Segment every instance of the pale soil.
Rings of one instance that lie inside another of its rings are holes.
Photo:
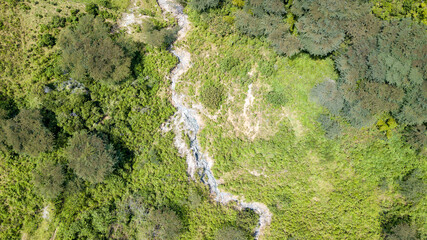
[[[175,133],[175,145],[182,156],[186,156],[188,169],[188,173],[194,180],[196,170],[201,170],[200,178],[205,184],[209,186],[211,193],[215,196],[215,200],[223,204],[234,202],[238,203],[238,208],[247,208],[251,209],[260,216],[257,228],[255,231],[255,239],[257,239],[262,235],[265,228],[270,225],[272,215],[267,206],[261,203],[254,202],[250,203],[244,202],[240,198],[229,193],[223,192],[218,188],[218,182],[214,176],[211,168],[214,161],[208,154],[202,152],[197,138],[197,134],[200,129],[199,121],[201,120],[197,113],[196,109],[188,107],[184,101],[186,96],[176,92],[175,88],[180,76],[186,72],[191,66],[191,56],[189,52],[182,48],[177,48],[176,45],[172,47],[172,53],[177,56],[180,62],[171,72],[170,77],[171,83],[172,101],[173,105],[178,109],[170,124]],[[159,6],[166,12],[170,13],[178,20],[178,24],[181,29],[178,33],[178,37],[177,41],[183,40],[191,27],[188,17],[183,11],[183,7],[171,0],[158,0]],[[188,147],[181,133],[183,132],[190,138],[190,150]],[[196,107],[204,109],[200,105],[196,104]],[[163,129],[167,129],[166,125]]]

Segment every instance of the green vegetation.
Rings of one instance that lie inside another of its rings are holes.
[[[387,81],[366,77],[376,71],[391,69],[379,60],[362,75],[363,69],[354,63],[346,65],[356,91],[352,93],[342,84],[348,78],[340,62],[355,46],[368,46],[354,54],[369,54],[396,59],[404,66],[424,73],[424,61],[418,57],[425,40],[421,25],[403,20],[398,22],[384,23],[369,14],[369,5],[360,5],[355,1],[340,3],[329,1],[297,1],[288,9],[297,16],[295,27],[296,34],[291,31],[291,24],[287,25],[283,36],[295,36],[301,45],[294,45],[314,55],[325,55],[321,58],[299,53],[290,58],[281,57],[262,20],[269,21],[264,9],[254,7],[255,2],[261,4],[265,1],[246,1],[242,9],[236,9],[237,3],[233,2],[201,14],[189,12],[195,27],[186,42],[191,52],[194,65],[184,77],[188,82],[180,82],[180,91],[185,94],[197,93],[193,100],[202,99],[203,87],[215,79],[220,79],[226,93],[231,93],[223,101],[221,109],[212,117],[211,112],[202,112],[204,127],[199,139],[215,161],[213,172],[222,181],[221,189],[245,197],[246,201],[264,202],[273,213],[273,221],[264,239],[334,239],[338,238],[361,239],[398,239],[404,237],[422,239],[425,235],[424,205],[425,195],[421,179],[425,179],[425,155],[406,143],[408,139],[419,144],[427,132],[398,117],[397,111],[387,110],[398,98],[410,93],[406,88],[423,89],[424,81],[410,81],[410,70],[401,71],[395,66]],[[355,57],[353,61],[363,64],[374,64],[368,57]],[[329,23],[311,25],[315,21],[310,11]],[[420,101],[424,95],[420,92],[411,95]],[[391,81],[395,78],[408,81],[400,84]],[[372,50],[365,42],[375,39]],[[402,188],[413,189],[413,195],[406,193]],[[360,29],[370,22],[369,31]],[[358,93],[364,89],[371,89],[365,95]],[[411,200],[410,196],[418,196],[419,202]],[[252,83],[252,93],[248,91],[248,83]],[[395,47],[405,40],[405,47]],[[348,10],[361,11],[360,15],[352,13]],[[414,38],[403,40],[404,36],[415,36]],[[271,43],[278,54],[269,49]],[[422,108],[411,107],[413,113]],[[390,34],[398,29],[402,34]],[[211,27],[210,22],[221,22]],[[378,106],[376,113],[369,111]],[[236,15],[235,21],[228,20]],[[313,103],[324,105],[325,109]],[[372,101],[365,105],[362,101]],[[402,106],[395,104],[397,110]],[[386,26],[380,31],[381,24]],[[410,178],[415,171],[416,177]]]
[[[296,0],[290,1],[268,0],[181,0],[193,25],[185,40],[176,44],[191,51],[192,66],[176,84],[178,94],[184,94],[187,106],[198,106],[200,131],[198,138],[204,153],[214,159],[213,171],[222,190],[232,193],[247,202],[255,201],[265,204],[274,216],[260,239],[426,239],[426,229],[427,83],[425,2],[415,0],[341,0]],[[177,22],[169,16],[164,17],[155,0],[124,1],[120,0],[6,0],[0,4],[0,140],[0,239],[252,239],[259,217],[252,210],[238,208],[234,202],[225,206],[215,203],[206,186],[187,175],[187,162],[175,148],[175,133],[167,130],[175,110],[171,103],[169,74],[179,61],[167,49],[176,38]],[[135,24],[130,32],[115,27],[125,10],[134,3],[142,8],[135,13],[144,15],[141,25]]]
[[[2,44],[0,55],[2,70],[0,77],[0,125],[5,134],[0,136],[1,149],[0,156],[0,239],[51,239],[54,235],[58,239],[121,239],[126,238],[181,239],[213,239],[218,230],[227,226],[242,229],[242,221],[251,225],[245,229],[249,235],[256,223],[256,215],[243,216],[231,206],[227,207],[214,205],[205,186],[188,179],[185,162],[173,147],[173,134],[159,131],[161,125],[175,112],[169,101],[167,74],[177,64],[177,59],[164,48],[170,41],[159,48],[133,41],[122,32],[112,31],[112,26],[121,12],[117,3],[125,5],[126,1],[22,1],[0,5],[2,27],[0,33]],[[160,13],[156,3],[145,1],[151,12]],[[163,20],[155,24],[161,29],[175,24]],[[98,9],[98,16],[88,15],[93,9]],[[87,7],[86,3],[99,4]]]

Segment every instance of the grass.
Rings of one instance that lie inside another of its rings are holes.
[[[382,232],[380,220],[384,205],[400,202],[395,180],[405,175],[412,169],[425,167],[415,152],[404,145],[397,132],[391,140],[377,139],[381,135],[374,126],[368,129],[353,129],[342,121],[344,135],[336,140],[328,140],[316,119],[320,114],[328,112],[309,101],[308,96],[312,87],[328,78],[337,79],[332,58],[314,59],[303,53],[289,59],[277,55],[261,40],[253,39],[233,33],[222,37],[215,34],[215,29],[205,26],[203,22],[193,16],[192,20],[196,23],[185,44],[191,52],[193,65],[177,86],[182,93],[196,93],[189,98],[189,102],[195,103],[200,96],[202,86],[209,81],[216,81],[223,85],[228,96],[224,101],[219,111],[213,112],[206,110],[201,111],[205,126],[200,135],[201,146],[216,160],[213,169],[215,176],[225,183],[219,187],[249,201],[264,202],[273,213],[273,221],[264,239],[285,239],[293,237],[300,239],[380,239]],[[269,102],[268,95],[271,91],[286,99],[280,105]],[[250,83],[252,83],[254,100],[245,111],[245,101]],[[390,187],[387,191],[381,190],[379,185],[385,178]]]

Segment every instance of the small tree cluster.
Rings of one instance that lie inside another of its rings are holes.
[[[341,75],[339,87],[345,98],[352,105],[358,105],[373,115],[377,115],[383,112],[391,112],[396,119],[401,123],[412,125],[417,125],[427,122],[427,84],[426,80],[427,74],[426,46],[427,38],[425,34],[426,27],[406,20],[394,21],[384,27],[382,31],[376,35],[369,36],[365,40],[356,42],[343,54],[335,61]]]

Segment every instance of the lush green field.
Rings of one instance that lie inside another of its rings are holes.
[[[71,82],[60,69],[62,49],[51,40],[61,38],[60,33],[69,26],[78,23],[85,13],[84,1],[37,1],[0,5],[2,16],[2,44],[7,44],[1,53],[2,66],[8,68],[1,74],[0,89],[0,126],[6,128],[16,114],[27,109],[40,112],[49,132],[53,133],[53,143],[48,153],[28,155],[25,150],[19,153],[3,141],[11,141],[1,136],[0,173],[0,239],[105,239],[144,238],[150,234],[158,234],[168,239],[213,239],[225,229],[238,229],[241,236],[249,237],[256,224],[257,217],[253,212],[235,210],[232,206],[221,206],[214,203],[205,186],[187,177],[185,159],[179,156],[173,144],[174,134],[162,132],[159,128],[175,111],[169,101],[168,89],[170,84],[166,77],[178,61],[166,49],[133,42],[127,38],[121,38],[133,53],[130,76],[119,84],[107,84],[89,79],[81,79],[81,83]],[[68,149],[69,142],[80,130],[85,130],[101,139],[115,150],[115,164],[112,174],[106,176],[102,183],[91,183],[80,178],[75,174]],[[112,13],[106,21],[115,21],[120,11],[100,7],[100,12],[105,11]],[[150,1],[147,10],[159,12],[159,8]],[[45,43],[42,39],[43,34],[50,34]],[[120,38],[120,33],[116,33],[115,38]],[[73,14],[77,8],[79,13]]]
[[[222,184],[220,188],[249,201],[265,202],[273,213],[273,222],[264,239],[284,239],[292,237],[299,239],[380,239],[388,223],[409,214],[422,232],[425,227],[425,204],[420,203],[411,209],[409,201],[403,198],[399,182],[416,169],[426,170],[426,158],[419,155],[405,145],[398,130],[393,131],[389,140],[374,126],[364,129],[354,129],[342,119],[338,119],[342,134],[336,139],[329,139],[324,136],[324,131],[316,120],[320,114],[329,114],[326,110],[309,100],[310,91],[315,85],[328,79],[337,79],[332,58],[314,59],[303,53],[289,59],[277,55],[262,40],[252,39],[232,31],[233,27],[223,20],[222,16],[211,13],[204,18],[191,14],[195,26],[185,43],[191,51],[193,66],[178,85],[181,91],[192,97],[188,100],[195,105],[203,96],[203,87],[213,82],[224,87],[223,99],[217,109],[205,107],[200,110],[204,122],[201,137],[202,146],[215,161],[213,171]],[[251,92],[247,89],[251,83]],[[207,22],[219,23],[213,25]]]
[[[251,239],[259,218],[253,211],[236,209],[233,202],[226,206],[215,203],[206,186],[187,175],[185,156],[180,156],[174,145],[174,133],[161,128],[176,112],[170,101],[170,82],[167,76],[178,61],[168,50],[168,46],[176,37],[176,21],[169,16],[164,16],[155,0],[0,0],[0,239]],[[364,128],[355,128],[344,115],[333,114],[313,101],[313,86],[341,80],[336,61],[352,46],[349,35],[338,41],[340,45],[320,50],[310,43],[310,32],[296,32],[298,17],[289,11],[293,2],[301,5],[302,1],[262,1],[267,7],[258,8],[258,1],[179,0],[189,4],[185,9],[192,23],[192,29],[179,45],[191,52],[192,66],[177,84],[177,91],[186,95],[186,103],[199,112],[201,129],[198,139],[205,155],[214,162],[213,170],[222,190],[229,192],[248,202],[254,201],[266,204],[274,216],[262,239],[423,239],[427,238],[426,149],[421,140],[425,139],[425,123],[411,126],[396,122],[389,112],[377,117],[379,121]],[[385,20],[409,17],[418,22],[425,22],[425,4],[418,1],[395,1],[375,0],[372,6],[374,15]],[[144,19],[141,25],[134,25],[130,35],[117,28],[120,19],[135,3]],[[306,42],[305,49],[295,42],[298,54],[288,57],[276,53],[272,46],[284,39],[298,41],[297,36]],[[252,14],[249,4],[257,10],[260,18],[248,19],[250,36],[241,33],[235,26],[235,13]],[[288,22],[281,36],[270,32],[258,34],[261,20],[267,25]],[[328,13],[332,1],[326,0],[322,6],[313,4],[311,11],[318,9]],[[423,66],[415,64],[409,77],[418,80]],[[347,23],[351,16],[344,10],[343,18],[333,19],[334,23]],[[424,106],[419,107],[413,118],[422,122]],[[268,9],[270,3],[278,3],[284,9]],[[311,21],[302,12],[298,20]],[[410,90],[427,86],[417,82]],[[389,28],[393,31],[403,26],[396,23]],[[380,24],[369,17],[360,20]],[[412,132],[408,138],[408,128],[421,130]],[[320,29],[327,35],[336,32]],[[277,13],[276,17],[260,19]]]

